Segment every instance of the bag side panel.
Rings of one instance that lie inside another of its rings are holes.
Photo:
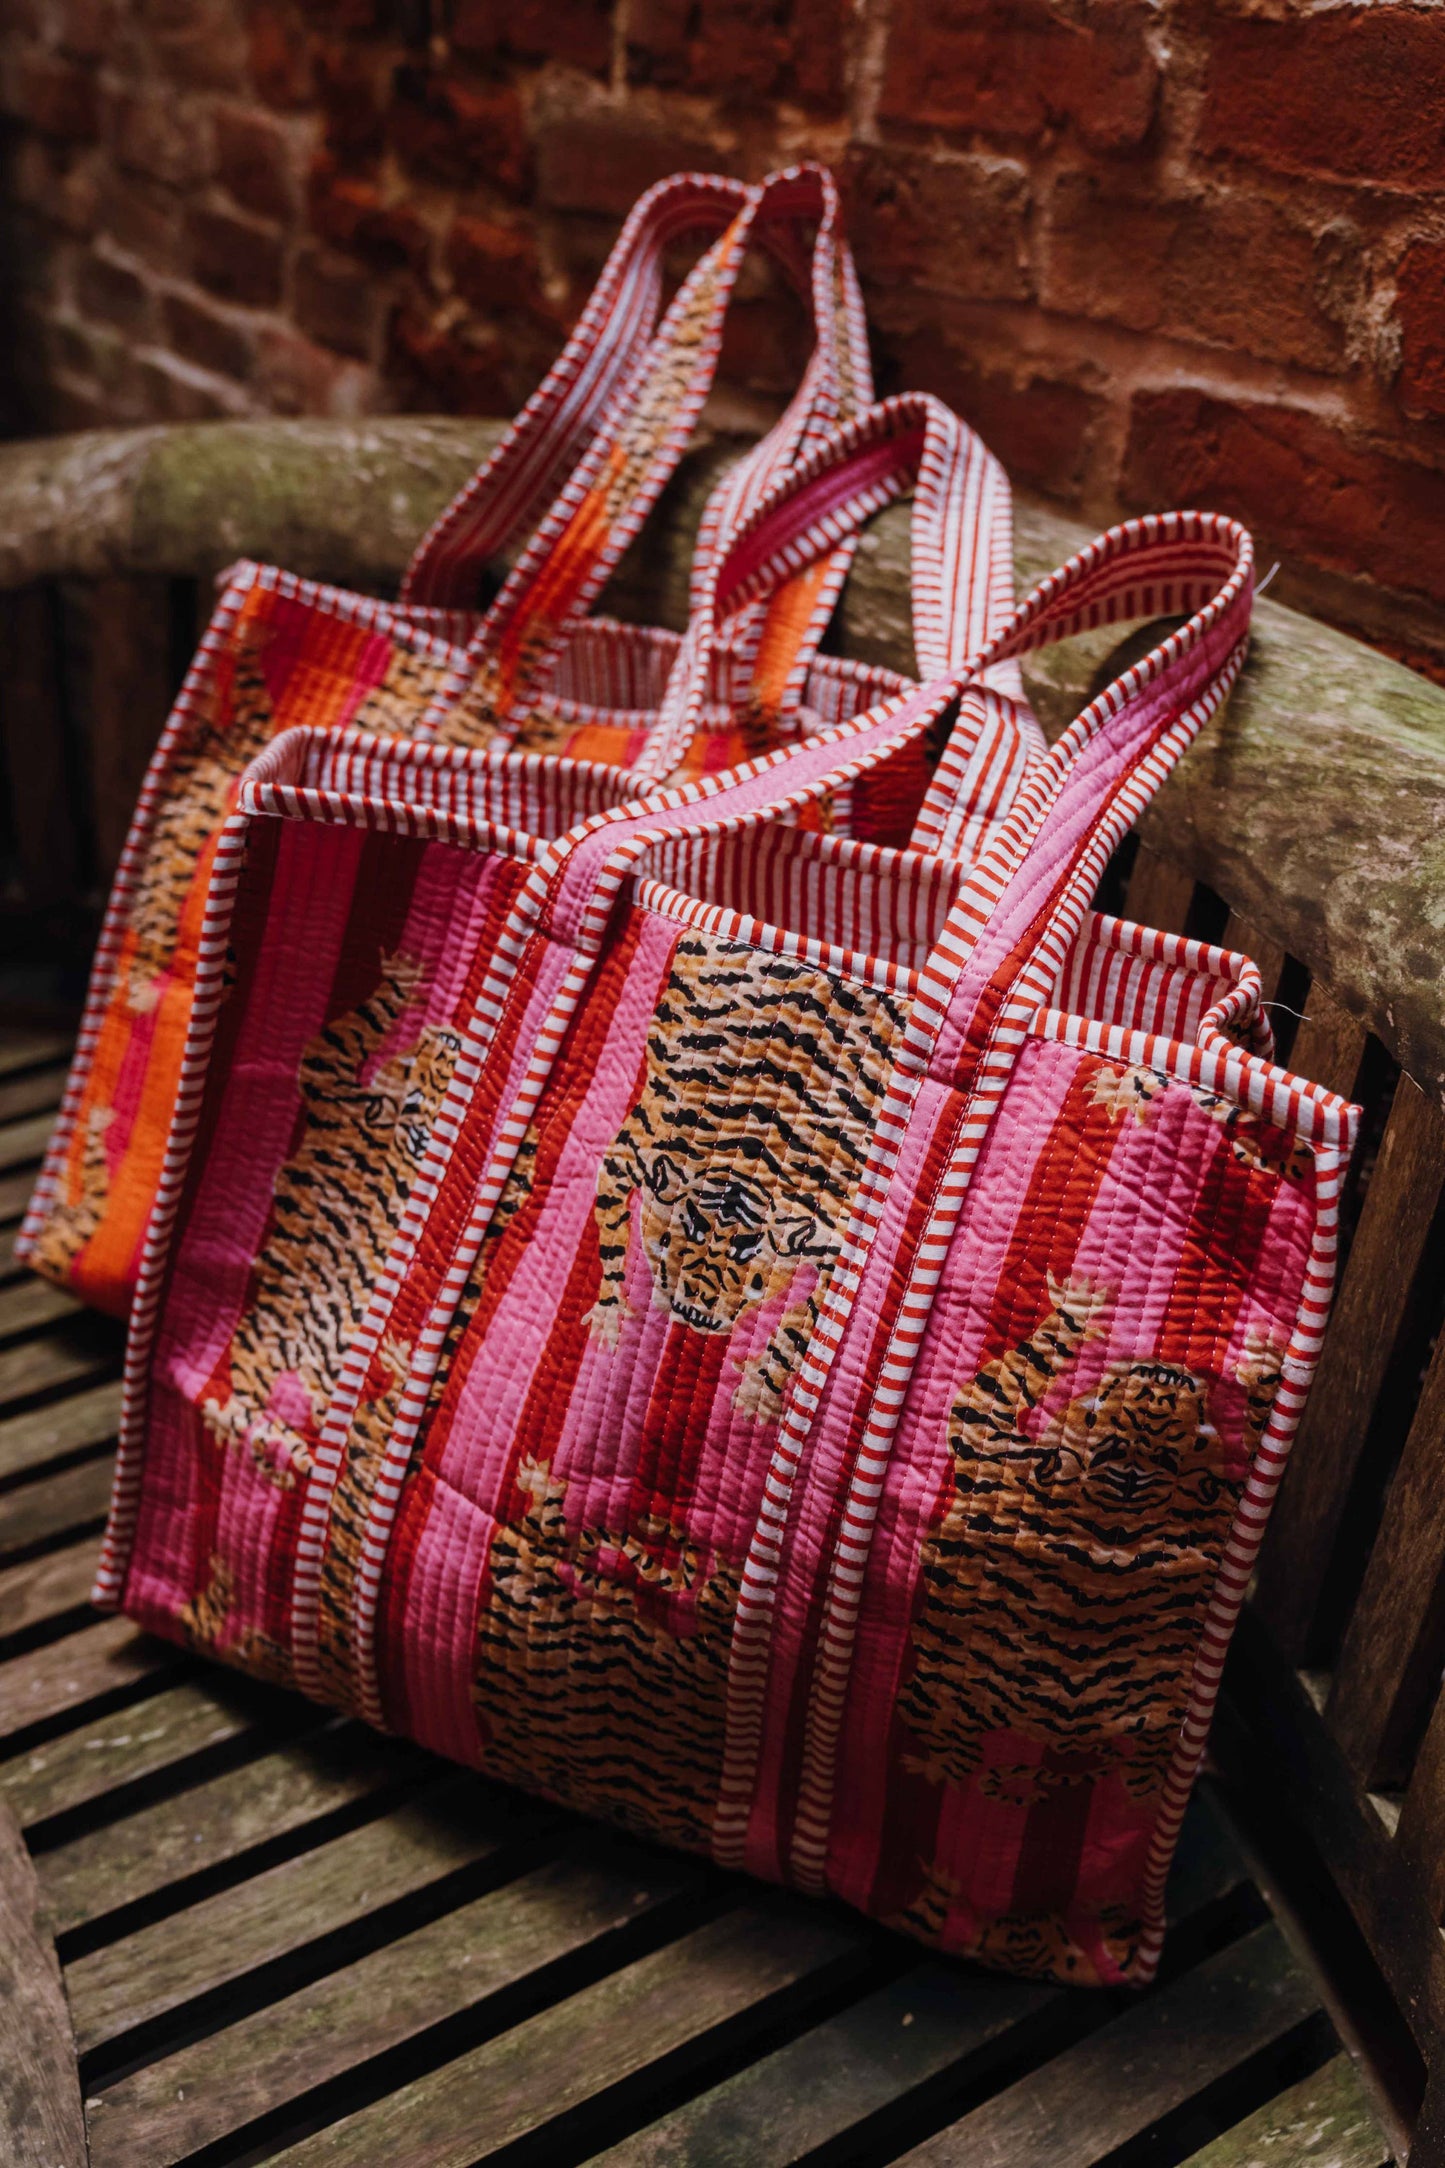
[[[1175,1078],[1035,1039],[1024,1051],[969,1193],[924,1342],[872,1543],[832,1814],[829,1883],[855,1903],[946,1947],[1016,1971],[1103,1982],[1148,1971],[1145,1870],[1219,1570],[1298,1320],[1320,1204],[1313,1153],[1293,1135]]]

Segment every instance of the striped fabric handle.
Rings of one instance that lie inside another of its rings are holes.
[[[616,888],[651,842],[687,830],[715,832],[797,817],[803,808],[839,791],[928,731],[959,697],[1018,656],[1096,627],[1149,616],[1190,614],[1189,621],[1094,701],[1047,755],[1034,764],[994,844],[965,883],[924,982],[952,984],[972,944],[1066,820],[1085,825],[1090,866],[1107,836],[1123,833],[1228,689],[1242,657],[1252,590],[1252,545],[1243,527],[1213,515],[1173,514],[1125,523],[1107,532],[1046,579],[962,667],[870,712],[733,771],[600,816],[551,847],[547,926],[553,937],[586,944],[600,930]],[[772,497],[761,518],[737,537],[714,583],[719,614],[750,600],[801,552],[828,546],[839,469],[824,461],[815,475],[804,468]],[[888,501],[917,466],[927,413],[895,413],[879,434],[850,430],[849,503]],[[1136,777],[1147,768],[1148,788],[1140,797]]]
[[[590,443],[615,396],[656,334],[667,248],[689,234],[720,232],[747,202],[749,186],[728,176],[683,171],[654,185],[635,203],[563,351],[482,467],[438,517],[416,550],[400,589],[405,604],[475,609],[482,572],[510,541],[539,520]]]
[[[812,362],[784,417],[725,482],[699,536],[699,561],[707,567],[739,510],[751,504],[782,463],[835,422],[841,404],[868,390],[851,265],[840,269],[840,211],[832,178],[822,167],[802,165],[748,188],[724,231],[696,265],[617,390],[606,416],[484,618],[468,650],[465,672],[448,684],[426,720],[435,726],[460,698],[489,715],[503,744],[513,738],[548,682],[563,649],[650,511],[681,458],[714,377],[725,317],[746,250],[755,239],[771,245],[796,270],[803,220],[813,224],[810,283],[817,343]],[[795,646],[811,652],[821,637],[852,552],[848,537],[796,618]]]
[[[956,672],[1008,624],[1014,606],[1011,495],[1006,473],[975,433],[939,401],[926,394],[906,394],[879,403],[820,443],[774,482],[736,526],[730,550],[707,568],[692,621],[668,686],[655,729],[637,767],[662,777],[676,766],[700,725],[716,652],[737,612],[751,605],[767,608],[858,534],[868,519],[911,489],[912,612],[918,667],[925,682]],[[1044,739],[1026,709],[1016,664],[1007,659],[984,672],[982,683],[1023,710],[1025,760],[1043,756]]]

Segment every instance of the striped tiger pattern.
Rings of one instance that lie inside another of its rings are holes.
[[[689,930],[679,939],[647,1039],[643,1089],[600,1166],[595,1214],[603,1277],[590,1322],[595,1336],[614,1347],[630,1313],[625,1289],[634,1204],[655,1303],[698,1333],[730,1333],[748,1310],[790,1291],[804,1267],[810,1284],[783,1312],[764,1353],[745,1366],[734,1404],[759,1420],[771,1420],[813,1329],[888,1081],[892,1048],[906,1009],[896,997],[781,957]]]
[[[411,1048],[375,1064],[419,982],[419,966],[412,958],[384,958],[381,982],[364,1002],[328,1022],[305,1049],[298,1075],[305,1120],[301,1140],[276,1177],[268,1232],[253,1271],[250,1302],[235,1326],[221,1369],[226,1385],[202,1402],[202,1419],[216,1441],[247,1449],[268,1480],[287,1490],[312,1466],[313,1450],[342,1359],[398,1226],[460,1043],[450,1030],[428,1025]],[[354,1529],[343,1502],[336,1531],[338,1573],[358,1536],[364,1503],[357,1503]],[[345,1490],[370,1496],[365,1470],[353,1467]],[[393,1374],[404,1369],[407,1350],[387,1350]]]
[[[739,1572],[727,1559],[703,1556],[682,1530],[650,1516],[634,1531],[568,1524],[567,1485],[544,1463],[526,1459],[516,1475],[527,1506],[518,1520],[503,1527],[492,1542],[478,1627],[473,1699],[483,1728],[487,1770],[638,1833],[694,1849],[706,1849],[720,1774],[728,1655],[739,1587]]]
[[[1112,1298],[1079,1279],[1049,1283],[1049,1310],[1034,1332],[978,1371],[954,1402],[949,1428],[951,1482],[942,1519],[922,1549],[922,1602],[912,1630],[912,1665],[897,1710],[914,1743],[906,1764],[931,1781],[961,1784],[980,1774],[984,1791],[1021,1803],[1116,1768],[1127,1790],[1145,1798],[1161,1785],[1175,1745],[1190,1664],[1242,1483],[1211,1419],[1205,1380],[1177,1363],[1135,1358],[1111,1363],[1091,1386],[1037,1426],[1030,1421],[1046,1394],[1096,1332]],[[1246,1378],[1252,1451],[1278,1385],[1278,1354],[1256,1348]],[[985,1741],[1001,1732],[1045,1749],[1038,1763],[985,1760]]]

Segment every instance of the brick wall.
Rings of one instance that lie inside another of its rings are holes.
[[[4,269],[22,295],[8,401],[16,427],[270,411],[350,414],[397,408],[508,411],[543,370],[633,196],[653,178],[684,164],[755,172],[807,152],[832,160],[845,177],[883,387],[925,384],[975,420],[1015,473],[1094,517],[1187,499],[1240,511],[1284,564],[1280,590],[1445,676],[1445,5],[1427,0],[494,0],[7,0]],[[742,387],[775,396],[799,364],[800,328],[758,280],[736,311],[726,368]]]

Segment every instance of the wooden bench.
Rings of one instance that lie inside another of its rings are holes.
[[[864,1923],[610,1836],[159,1645],[85,1606],[117,1415],[120,1333],[14,1269],[8,1248],[65,1074],[64,1024],[138,778],[220,564],[244,552],[379,590],[395,580],[415,536],[493,438],[486,425],[402,421],[352,426],[259,423],[94,436],[0,450],[4,885],[0,913],[0,1223],[0,2160],[54,2168],[245,2162],[646,2164],[957,2163],[960,2168],[1291,2168],[1445,2164],[1445,1700],[1445,1493],[1443,1304],[1445,691],[1266,601],[1246,677],[1112,876],[1131,916],[1243,946],[1263,967],[1284,1053],[1367,1106],[1337,1316],[1229,1675],[1209,1776],[1193,1809],[1171,1889],[1172,1930],[1160,1983],[1142,1997],[1024,1985],[944,1961]],[[891,511],[868,534],[840,618],[843,648],[908,668],[905,514]],[[680,616],[686,532],[725,446],[696,456],[612,598],[625,612]],[[1117,634],[1041,658],[1031,687],[1051,725],[1075,711]],[[1017,548],[1023,581],[1070,552],[1080,530],[1024,504]]]

